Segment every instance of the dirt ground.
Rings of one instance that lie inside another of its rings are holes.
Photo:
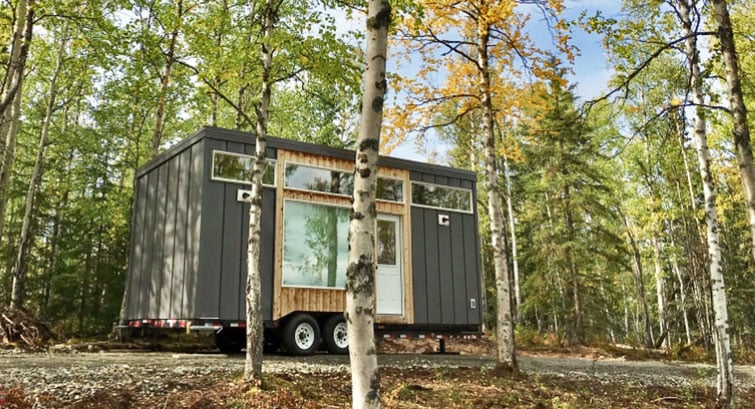
[[[513,374],[494,370],[494,342],[487,338],[480,340],[449,340],[445,347],[452,355],[437,355],[438,341],[398,340],[380,340],[382,407],[391,409],[480,408],[562,409],[671,408],[715,408],[716,393],[710,382],[715,373],[709,365],[692,365],[657,361],[652,353],[642,355],[646,362],[626,361],[636,355],[618,348],[542,348],[519,351],[521,373]],[[47,354],[18,354],[0,357],[0,371],[9,374],[12,370],[29,381],[26,387],[19,384],[6,384],[0,375],[0,408],[263,408],[267,409],[322,408],[350,408],[350,386],[347,357],[323,354],[305,359],[275,355],[266,357],[263,388],[249,389],[240,381],[244,355],[228,356],[209,351],[200,344],[194,352],[127,352]],[[755,407],[752,366],[745,373],[750,380],[736,391],[741,408]],[[110,348],[104,344],[74,348],[90,351]]]

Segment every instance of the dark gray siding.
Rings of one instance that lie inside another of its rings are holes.
[[[201,198],[202,148],[203,142],[199,140],[193,144],[164,158],[161,163],[137,174],[135,186],[134,213],[132,228],[132,246],[129,263],[127,314],[128,319],[144,318],[157,319],[190,318],[194,309],[191,301],[195,292],[198,252],[199,225],[201,210]]]
[[[419,324],[481,324],[481,313],[480,257],[477,231],[476,214],[468,214],[459,212],[412,206],[411,212],[412,222],[412,263],[414,307],[414,323]],[[410,172],[410,180],[474,189],[474,181],[452,177],[419,172]],[[437,217],[442,214],[450,217],[449,226],[440,226]],[[475,299],[476,307],[471,309],[470,300]]]
[[[243,320],[245,316],[246,248],[249,205],[236,202],[236,191],[250,187],[240,184],[211,181],[212,150],[252,154],[254,147],[251,134],[212,128],[205,128],[196,134],[182,141],[162,155],[141,168],[136,177],[128,285],[127,319],[177,319],[216,318],[224,320]],[[411,210],[411,234],[415,321],[419,324],[479,324],[481,320],[480,256],[476,215],[413,206]],[[263,194],[262,254],[263,318],[272,319],[273,277],[275,254],[275,189],[265,188]],[[389,158],[381,158],[381,164],[410,170],[412,180],[474,189],[475,181],[473,172]],[[270,138],[268,156],[274,158],[278,148],[349,159],[353,158],[354,152]],[[448,214],[451,219],[450,226],[438,226],[438,213]],[[477,309],[470,308],[470,299],[476,299]]]
[[[211,176],[212,154],[213,150],[249,154],[253,153],[254,147],[253,143],[245,143],[214,138],[211,134],[205,141],[205,166],[207,170],[204,177],[203,216],[200,268],[198,278],[200,295],[197,299],[198,317],[211,317],[226,320],[245,320],[245,295],[249,205],[237,201],[237,190],[242,189],[250,189],[250,185],[212,181]],[[265,188],[263,194],[262,255],[261,262],[263,294],[263,319],[272,319],[272,303],[274,254],[274,239],[275,189]],[[268,157],[275,158],[275,152],[269,149]]]

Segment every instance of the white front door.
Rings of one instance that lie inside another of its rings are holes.
[[[403,315],[403,289],[402,266],[401,220],[400,216],[390,215],[378,215],[377,228],[376,252],[378,263],[376,282],[376,302],[377,314],[386,315]]]

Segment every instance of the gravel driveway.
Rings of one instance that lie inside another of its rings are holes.
[[[244,355],[229,356],[218,354],[188,354],[156,352],[109,352],[91,353],[37,354],[2,352],[0,356],[0,384],[9,387],[21,384],[28,395],[50,394],[63,401],[74,402],[101,389],[119,390],[125,387],[145,395],[159,395],[173,391],[190,390],[195,386],[240,375],[243,370]],[[520,356],[519,361],[520,369],[531,374],[543,374],[582,379],[594,379],[600,382],[618,382],[639,385],[651,384],[673,386],[711,384],[715,381],[715,368],[709,365],[643,361],[632,362],[615,359],[596,360],[579,358]],[[266,356],[262,370],[270,373],[293,372],[303,373],[348,371],[348,357],[323,354],[310,357]],[[458,355],[418,355],[397,354],[379,356],[380,366],[400,367],[493,367],[494,358],[486,356]],[[738,387],[751,388],[755,383],[755,366],[737,366],[735,371]]]

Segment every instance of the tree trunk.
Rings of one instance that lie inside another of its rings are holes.
[[[155,117],[155,124],[151,144],[151,154],[153,159],[158,156],[160,144],[163,136],[164,122],[164,117],[166,102],[166,97],[171,77],[172,68],[176,61],[175,54],[179,31],[184,12],[182,0],[177,0],[176,4],[178,21],[172,32],[167,53],[165,57],[166,58],[163,75],[161,77],[161,86],[158,98]]]
[[[481,18],[478,21],[478,85],[481,98],[483,117],[484,156],[485,168],[484,176],[487,195],[491,235],[491,244],[494,262],[497,312],[496,327],[497,351],[497,366],[509,370],[516,370],[517,366],[515,354],[513,315],[511,309],[511,298],[507,256],[504,233],[504,220],[501,200],[498,183],[495,130],[494,125],[495,121],[493,108],[489,65],[488,44],[491,34],[488,22]]]
[[[267,124],[272,91],[272,81],[270,77],[273,59],[273,50],[270,44],[273,29],[276,22],[279,4],[272,0],[266,0],[264,4],[261,46],[261,81],[262,85],[259,103],[255,108],[257,116],[255,150],[253,166],[251,200],[249,214],[247,261],[246,302],[246,313],[247,331],[246,346],[247,350],[245,363],[244,380],[247,384],[259,386],[262,381],[263,338],[264,331],[262,309],[261,274],[260,266],[261,248],[262,198],[263,193],[262,180],[266,166]]]
[[[520,316],[520,308],[521,302],[520,285],[517,248],[516,231],[516,223],[513,211],[511,188],[511,177],[509,173],[509,169],[507,156],[503,154],[504,173],[506,188],[506,203],[507,207],[508,221],[510,228],[511,246],[513,277],[515,299],[516,317]]]
[[[693,102],[697,107],[695,111],[694,136],[696,144],[699,169],[702,181],[709,261],[709,271],[711,283],[714,321],[714,337],[717,366],[717,407],[722,408],[729,408],[733,406],[734,395],[733,384],[734,384],[732,354],[729,335],[727,303],[721,261],[721,253],[714,178],[710,169],[710,158],[707,143],[705,113],[703,93],[703,80],[700,67],[696,37],[688,36],[686,42],[686,52],[690,67],[691,93]],[[679,0],[685,33],[690,35],[693,31],[691,20],[691,8],[687,0]],[[717,10],[720,6],[726,7],[725,2],[715,1]]]
[[[37,154],[27,192],[21,230],[15,263],[13,269],[13,283],[10,308],[18,308],[22,306],[25,298],[25,286],[27,271],[27,262],[29,251],[29,239],[32,214],[36,193],[42,178],[44,161],[49,131],[55,109],[57,93],[57,80],[62,68],[63,59],[68,41],[64,34],[56,59],[56,63],[49,87],[49,92],[43,127],[40,135]]]
[[[380,408],[380,379],[374,335],[374,299],[376,262],[374,253],[375,231],[377,214],[375,204],[379,150],[385,94],[387,90],[386,69],[388,34],[392,11],[388,0],[368,0],[368,11],[366,27],[366,68],[363,81],[364,87],[355,163],[353,200],[349,230],[349,251],[346,284],[346,305],[345,318],[347,323],[350,361],[352,380],[352,409]]]
[[[718,37],[720,42],[726,74],[726,78],[729,89],[730,104],[733,120],[733,127],[732,131],[736,148],[736,155],[744,191],[752,241],[751,246],[751,261],[755,267],[755,167],[753,163],[753,155],[750,140],[750,132],[747,117],[747,109],[745,104],[739,75],[738,58],[727,4],[727,0],[713,0],[716,21],[718,25]]]
[[[655,236],[652,240],[653,250],[653,255],[656,286],[656,292],[658,308],[658,315],[660,336],[663,341],[662,345],[669,349],[670,346],[670,336],[668,333],[669,329],[667,319],[666,304],[664,292],[664,281],[661,255],[660,240]]]
[[[5,216],[8,201],[7,192],[15,156],[15,148],[18,131],[21,106],[23,78],[32,37],[34,18],[34,0],[19,0],[15,12],[16,20],[13,27],[10,58],[2,92],[0,96],[0,240],[3,236]]]
[[[627,216],[623,214],[623,218],[632,249],[633,258],[635,262],[635,267],[638,295],[638,302],[642,310],[643,322],[644,323],[643,340],[644,345],[649,347],[653,345],[653,336],[650,321],[650,316],[646,298],[646,293],[644,283],[644,278],[641,254],[636,240],[632,231],[631,224]]]

